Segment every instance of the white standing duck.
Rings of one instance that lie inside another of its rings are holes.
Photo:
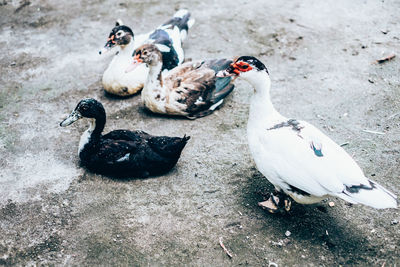
[[[162,74],[163,56],[162,52],[168,52],[168,50],[160,50],[167,48],[158,44],[145,44],[135,50],[134,59],[132,64],[126,71],[128,72],[144,65],[149,66],[149,74],[147,80],[141,93],[142,100],[146,108],[155,113],[173,115],[184,116],[190,119],[196,119],[210,114],[223,103],[224,98],[234,89],[233,81],[232,77],[218,78],[215,75],[218,71],[226,68],[233,61],[224,59],[187,62],[171,70],[164,77]]]
[[[138,68],[134,72],[128,73],[124,72],[130,64],[132,54],[136,48],[144,43],[155,43],[169,48],[168,52],[163,54],[163,70],[169,70],[184,62],[184,54],[182,45],[187,35],[189,29],[194,23],[194,19],[190,19],[190,14],[186,9],[181,9],[175,13],[173,17],[165,23],[160,26],[155,30],[146,34],[135,36],[131,28],[125,25],[119,20],[113,28],[105,45],[98,53],[103,54],[119,46],[119,50],[113,58],[103,75],[102,81],[104,89],[109,93],[121,96],[127,96],[135,94],[142,89],[148,74],[148,68],[144,65]]]
[[[290,210],[291,202],[287,196],[302,204],[310,204],[315,203],[329,196],[335,196],[343,199],[351,203],[359,203],[379,209],[397,207],[397,197],[392,193],[375,182],[366,178],[359,166],[346,151],[314,126],[304,121],[284,117],[275,109],[270,99],[270,80],[268,71],[262,62],[252,56],[241,56],[225,70],[221,71],[216,75],[220,77],[234,76],[240,77],[249,82],[254,88],[255,92],[251,100],[247,131],[249,147],[258,169],[275,187],[276,191],[267,201],[258,203],[271,212],[275,212],[281,209]]]

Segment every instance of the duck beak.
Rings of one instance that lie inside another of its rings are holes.
[[[108,52],[116,45],[115,36],[113,35],[107,39],[107,43],[105,45],[99,52],[100,55],[104,54]]]
[[[226,70],[223,70],[219,71],[217,74],[216,72],[216,77],[220,77],[220,78],[233,76],[237,75],[234,73],[230,73]]]
[[[100,49],[98,53],[100,54],[98,55],[103,55],[107,53],[111,50],[111,47],[106,46],[104,47],[101,49]]]
[[[65,127],[70,125],[76,121],[82,118],[82,116],[78,113],[80,112],[74,111],[67,117],[67,118],[60,123],[60,125],[61,127]]]
[[[138,67],[139,65],[143,63],[142,59],[138,58],[141,56],[138,54],[133,57],[133,61],[131,65],[125,70],[125,73],[127,73],[132,71]]]

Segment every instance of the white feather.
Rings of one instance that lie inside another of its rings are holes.
[[[130,160],[129,159],[130,153],[125,154],[123,157],[122,157],[115,161],[117,162],[121,162]]]
[[[89,127],[81,136],[79,144],[78,155],[80,154],[80,153],[83,149],[88,142],[89,144],[90,138],[90,137],[92,133],[96,126],[96,123],[95,119],[89,119]]]
[[[110,93],[120,95],[130,95],[135,93],[142,88],[146,80],[148,73],[148,69],[145,64],[138,66],[134,71],[126,73],[125,70],[130,66],[132,62],[133,42],[125,47],[121,48],[120,52],[116,55],[113,58],[103,75],[102,81],[104,89]],[[128,90],[124,90],[125,87]]]
[[[217,107],[223,103],[223,99],[221,99],[221,100],[209,107],[209,111],[210,110],[214,111]]]
[[[173,16],[178,18],[182,18],[188,14],[190,12],[186,9],[181,9],[177,11]]]
[[[150,36],[154,31],[152,31],[145,34],[135,35],[134,40],[134,45],[132,50],[131,53],[137,48],[146,43],[148,43]]]
[[[155,44],[155,45],[160,51],[161,52],[170,52],[171,50],[168,46],[161,44]]]

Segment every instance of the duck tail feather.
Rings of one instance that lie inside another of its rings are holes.
[[[186,134],[185,134],[182,139],[182,143],[185,143],[185,145],[188,141],[188,139],[189,141],[191,137],[190,136],[186,136]]]
[[[190,137],[185,135],[183,138],[177,137],[168,137],[164,136],[160,137],[154,137],[149,140],[149,144],[153,149],[153,150],[162,155],[170,156],[174,156],[179,155],[185,146]]]
[[[180,9],[175,13],[173,17],[159,27],[162,29],[172,29],[176,26],[179,30],[181,35],[181,41],[183,41],[186,39],[188,31],[194,24],[195,23],[195,19],[190,17],[191,16],[190,12],[186,9]]]
[[[191,18],[191,13],[186,9],[180,9],[175,13],[173,17],[181,20],[180,24],[185,27],[179,27],[179,24],[178,26],[182,31],[182,28],[187,28],[186,30],[190,29],[194,24],[195,23],[195,19],[193,18]]]
[[[339,197],[343,199],[352,203],[357,203],[366,205],[378,209],[393,208],[397,208],[398,204],[397,200],[397,196],[377,183],[369,179],[369,185],[360,185],[346,186],[342,193],[338,194]]]

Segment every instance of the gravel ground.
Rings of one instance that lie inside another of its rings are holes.
[[[194,59],[252,55],[262,59],[271,73],[273,102],[282,114],[311,122],[341,144],[346,143],[345,149],[355,158],[367,175],[399,195],[400,143],[400,105],[399,58],[378,65],[374,61],[391,54],[400,55],[400,1],[316,1],[244,1],[137,1],[121,2],[96,0],[92,1],[30,0],[18,1],[0,0],[0,44],[4,51],[0,55],[0,237],[0,265],[125,265],[268,266],[271,262],[283,266],[330,266],[335,265],[400,266],[400,216],[397,210],[375,210],[362,206],[351,206],[335,198],[310,206],[295,205],[288,215],[271,215],[259,208],[256,203],[263,199],[262,193],[273,187],[256,169],[248,150],[245,130],[252,88],[247,83],[237,81],[236,88],[222,108],[210,116],[194,121],[156,116],[144,111],[139,96],[123,99],[106,97],[101,85],[101,76],[112,57],[98,55],[98,49],[103,45],[116,19],[120,18],[137,33],[147,32],[166,20],[179,8],[189,8],[196,22],[185,44],[186,57]],[[106,131],[121,128],[140,129],[153,134],[181,136],[187,134],[192,137],[176,167],[165,176],[147,179],[115,180],[88,172],[79,166],[77,151],[79,136],[86,127],[84,120],[67,129],[57,126],[83,97],[93,97],[104,103],[108,116]],[[219,244],[220,236],[233,257],[229,258]],[[385,134],[368,133],[363,130],[379,131]],[[332,208],[327,201],[334,201]]]

